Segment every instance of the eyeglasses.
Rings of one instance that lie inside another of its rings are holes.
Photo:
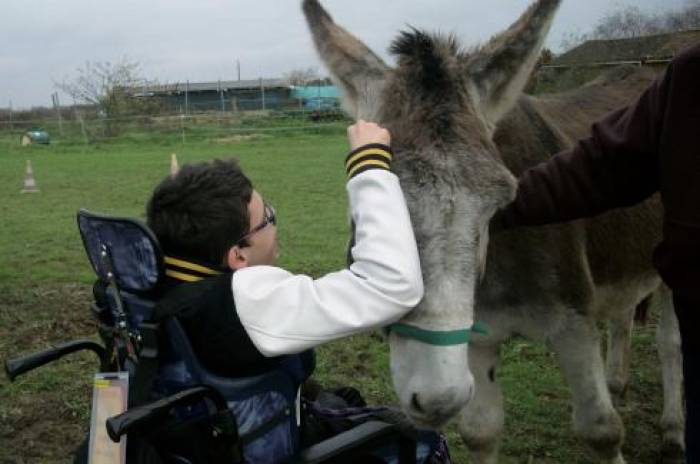
[[[267,227],[269,225],[276,225],[277,223],[276,215],[275,210],[270,204],[264,203],[264,215],[263,219],[260,224],[257,225],[235,242],[235,245],[241,246],[243,241],[245,241],[253,235]]]

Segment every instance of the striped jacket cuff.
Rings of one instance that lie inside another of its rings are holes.
[[[346,159],[346,168],[349,180],[367,170],[376,169],[390,170],[393,153],[390,147],[382,144],[369,144],[358,148],[350,153]]]

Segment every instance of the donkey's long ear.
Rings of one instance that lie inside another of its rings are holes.
[[[334,82],[338,84],[342,91],[346,108],[354,117],[372,120],[376,120],[378,115],[378,98],[384,83],[386,73],[389,69],[385,63],[364,44],[341,27],[335,24],[332,18],[316,0],[303,0],[303,7],[314,41],[322,59],[331,71]]]
[[[504,32],[496,36],[489,42],[470,56],[466,64],[468,73],[478,89],[482,109],[490,123],[495,124],[512,108],[526,85],[539,57],[545,39],[548,33],[561,0],[537,0],[516,23]]]

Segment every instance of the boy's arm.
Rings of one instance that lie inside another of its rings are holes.
[[[388,147],[382,144],[369,144],[354,150],[348,157],[346,164],[349,177],[347,187],[352,218],[356,225],[356,242],[351,251],[354,261],[349,269],[329,274],[316,280],[304,275],[295,275],[279,268],[263,266],[247,268],[235,272],[232,283],[234,299],[240,319],[252,341],[261,352],[268,356],[297,353],[325,342],[387,325],[398,320],[419,303],[423,295],[423,283],[416,244],[406,204],[397,176],[390,171],[391,153]],[[349,133],[353,146],[361,143],[362,137],[354,139]]]

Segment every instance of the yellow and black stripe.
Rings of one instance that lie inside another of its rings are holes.
[[[346,159],[346,167],[349,179],[354,177],[365,171],[373,169],[381,169],[389,171],[391,166],[391,162],[393,158],[393,154],[389,146],[381,144],[370,144],[361,147],[351,152]]]
[[[222,271],[210,268],[206,266],[182,259],[169,256],[165,256],[164,261],[166,266],[165,273],[167,276],[177,280],[188,282],[194,282],[202,280],[205,278],[222,274]]]

